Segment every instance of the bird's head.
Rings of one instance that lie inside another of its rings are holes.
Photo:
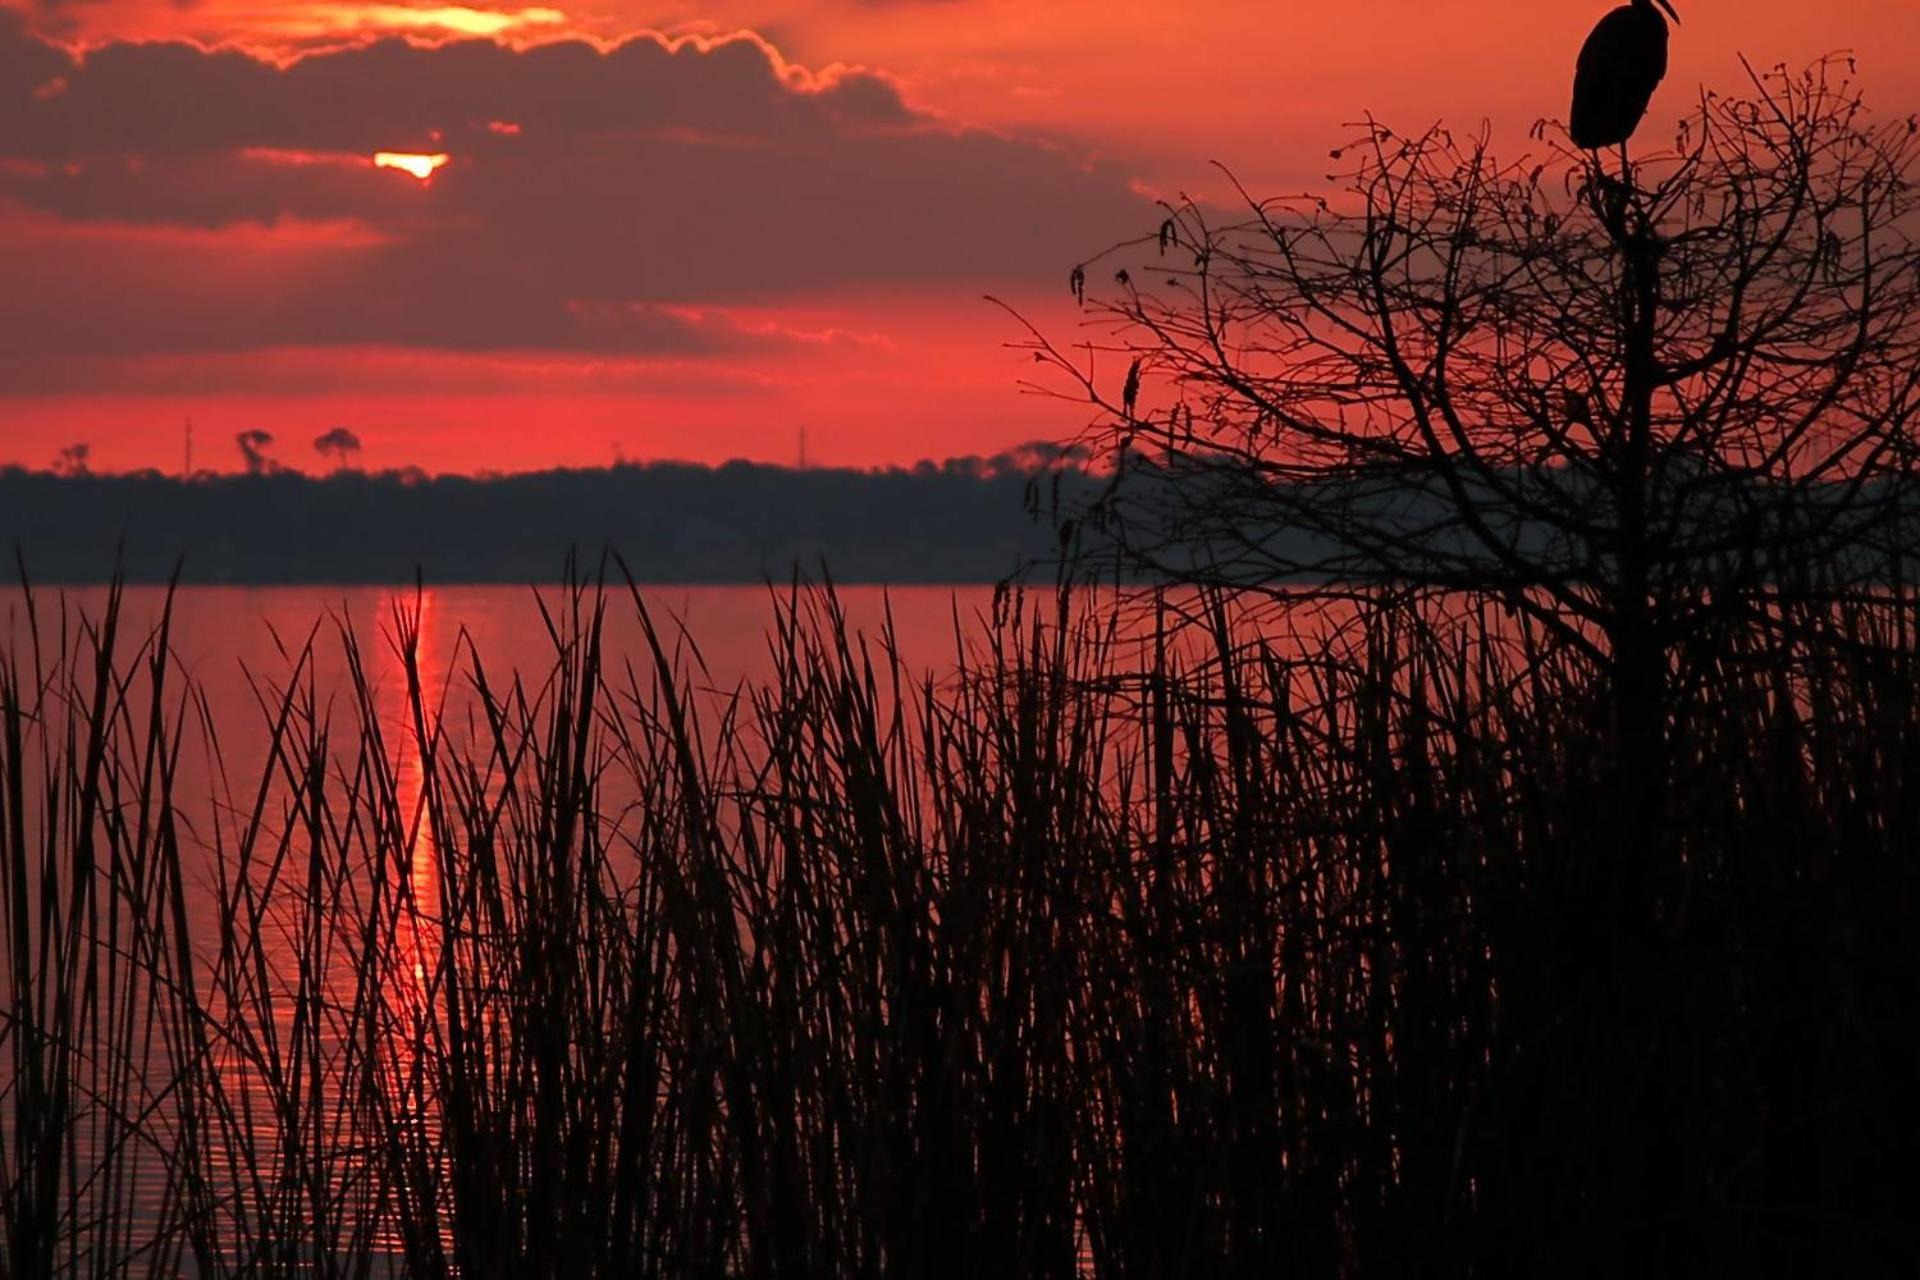
[[[1636,3],[1646,7],[1651,7],[1656,4],[1672,21],[1676,25],[1680,25],[1680,17],[1669,0],[1636,0]]]

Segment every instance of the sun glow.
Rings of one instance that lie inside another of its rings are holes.
[[[460,5],[426,6],[381,3],[359,4],[350,2],[283,6],[259,25],[276,34],[306,39],[356,33],[413,31],[428,34],[489,38],[566,24],[569,15],[551,7],[531,7],[514,10],[485,9]]]
[[[470,36],[494,36],[518,27],[560,25],[568,19],[566,13],[550,7],[531,7],[507,11],[493,11],[458,5],[422,8],[398,5],[370,5],[361,10],[362,25],[389,28],[418,27],[435,28]]]
[[[373,160],[375,167],[398,169],[423,182],[429,180],[434,172],[449,162],[449,156],[444,153],[425,154],[382,151],[375,153]]]

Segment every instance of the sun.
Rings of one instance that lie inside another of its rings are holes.
[[[375,167],[396,169],[406,173],[423,182],[429,181],[434,172],[448,163],[450,157],[444,153],[429,154],[382,151],[374,153],[373,162]]]

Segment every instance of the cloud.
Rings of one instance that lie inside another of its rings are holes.
[[[1085,253],[1151,222],[1152,210],[1115,168],[1088,165],[1041,141],[954,128],[913,108],[887,76],[858,69],[809,72],[750,34],[706,41],[642,36],[605,46],[574,39],[515,49],[483,38],[426,46],[392,38],[275,64],[241,51],[177,43],[109,43],[79,57],[34,36],[0,12],[0,203],[0,263],[16,285],[0,303],[0,341],[14,354],[82,355],[228,351],[304,345],[696,354],[754,336],[711,320],[727,308],[831,289],[951,290],[957,302],[999,284],[1051,280]],[[375,151],[446,153],[449,162],[425,182],[371,163]]]

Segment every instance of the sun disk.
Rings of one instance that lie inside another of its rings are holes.
[[[398,169],[423,182],[428,180],[436,170],[448,163],[450,157],[444,153],[425,154],[382,151],[375,153],[373,160],[375,167]]]

